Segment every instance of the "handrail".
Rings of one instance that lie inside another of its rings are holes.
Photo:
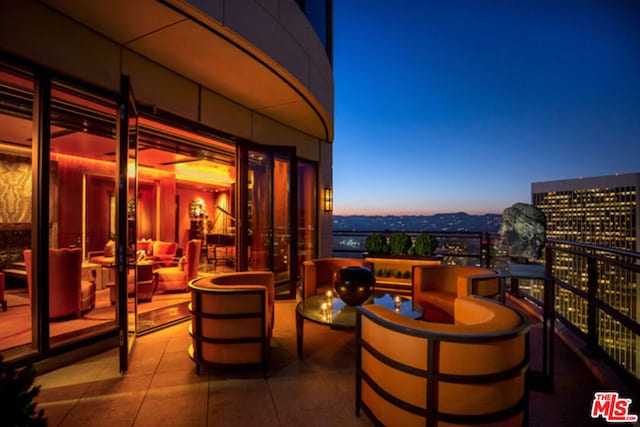
[[[640,354],[636,344],[640,338],[640,324],[632,317],[640,306],[638,302],[640,285],[640,253],[632,251],[558,239],[546,239],[543,262],[551,273],[555,290],[554,317],[584,340],[586,353],[603,359],[617,372],[622,380],[636,387],[640,386]],[[500,244],[500,237],[497,233],[448,231],[429,231],[440,243],[437,253],[443,255],[443,263],[482,266],[497,269],[507,269],[508,254]],[[353,230],[334,230],[334,241],[349,243],[334,248],[335,256],[346,256],[363,257],[365,252],[364,243],[368,235],[377,232],[388,236],[395,231]],[[544,310],[542,287],[533,280],[521,280],[515,293],[537,306]],[[421,231],[406,231],[413,238]]]

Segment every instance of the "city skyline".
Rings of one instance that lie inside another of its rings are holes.
[[[363,214],[427,215],[446,212],[499,213],[516,202],[530,203],[532,182],[638,172],[640,140],[640,33],[635,24],[640,16],[640,5],[636,2],[563,1],[509,2],[464,1],[458,2],[353,2],[334,2],[335,25],[334,68],[335,80],[334,213],[340,215]]]

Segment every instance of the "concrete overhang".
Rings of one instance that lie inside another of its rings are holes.
[[[174,0],[163,2],[156,0],[116,0],[104,1],[42,0],[49,6],[120,45],[193,81],[231,100],[263,115],[325,141],[333,141],[332,128],[329,115],[308,89],[286,70],[267,55],[217,21],[182,0]]]

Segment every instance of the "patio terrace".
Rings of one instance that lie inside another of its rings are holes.
[[[186,356],[190,339],[186,322],[137,339],[129,372],[119,375],[117,351],[111,350],[66,367],[39,376],[35,381],[43,387],[37,400],[48,418],[50,426],[200,426],[245,426],[250,425],[273,426],[372,426],[365,414],[355,415],[355,352],[354,332],[349,330],[334,330],[309,322],[305,326],[305,359],[298,360],[296,353],[294,301],[277,301],[269,378],[264,379],[260,368],[211,371],[197,377],[194,363]],[[596,365],[587,366],[563,340],[558,340],[555,350],[555,375],[553,391],[530,391],[529,426],[605,425],[604,419],[592,420],[589,415],[594,391],[614,389]],[[531,316],[531,370],[539,369],[541,358],[540,346],[541,324]],[[632,412],[638,414],[638,397],[628,395],[626,391],[616,389],[622,396],[634,398]]]

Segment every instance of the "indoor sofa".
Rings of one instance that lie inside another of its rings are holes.
[[[310,260],[303,261],[303,271],[302,294],[303,298],[318,294],[322,294],[328,290],[333,290],[334,286],[335,276],[338,271],[344,267],[353,266],[365,267],[371,270],[373,269],[373,264],[367,261],[361,259],[343,258],[319,258]]]
[[[189,331],[193,341],[189,349],[189,355],[196,364],[198,374],[202,365],[224,366],[240,364],[261,364],[265,377],[269,366],[270,343],[274,322],[275,280],[273,272],[261,271],[227,273],[211,277],[205,277],[193,280],[189,284],[191,291],[191,301],[189,308],[192,316]]]
[[[144,250],[145,252],[145,260],[149,260],[158,266],[170,266],[175,265],[177,256],[178,246],[177,242],[169,242],[156,240],[156,241],[149,240],[144,242],[138,242],[137,247],[137,251]]]
[[[115,240],[109,240],[105,245],[102,251],[90,251],[87,253],[87,257],[91,263],[97,264],[104,267],[113,267],[115,263]]]
[[[459,425],[522,426],[528,418],[528,394],[526,380],[529,362],[529,327],[525,316],[518,311],[492,300],[477,296],[467,296],[454,299],[454,324],[437,323],[411,319],[379,305],[363,305],[358,308],[356,362],[356,413],[363,409],[376,425],[398,426]]]
[[[412,294],[413,300],[423,306],[425,310],[423,318],[426,320],[452,323],[454,314],[454,302],[456,298],[468,295],[479,295],[487,297],[502,297],[501,283],[499,274],[495,270],[470,266],[446,265],[417,265],[412,267]]]

